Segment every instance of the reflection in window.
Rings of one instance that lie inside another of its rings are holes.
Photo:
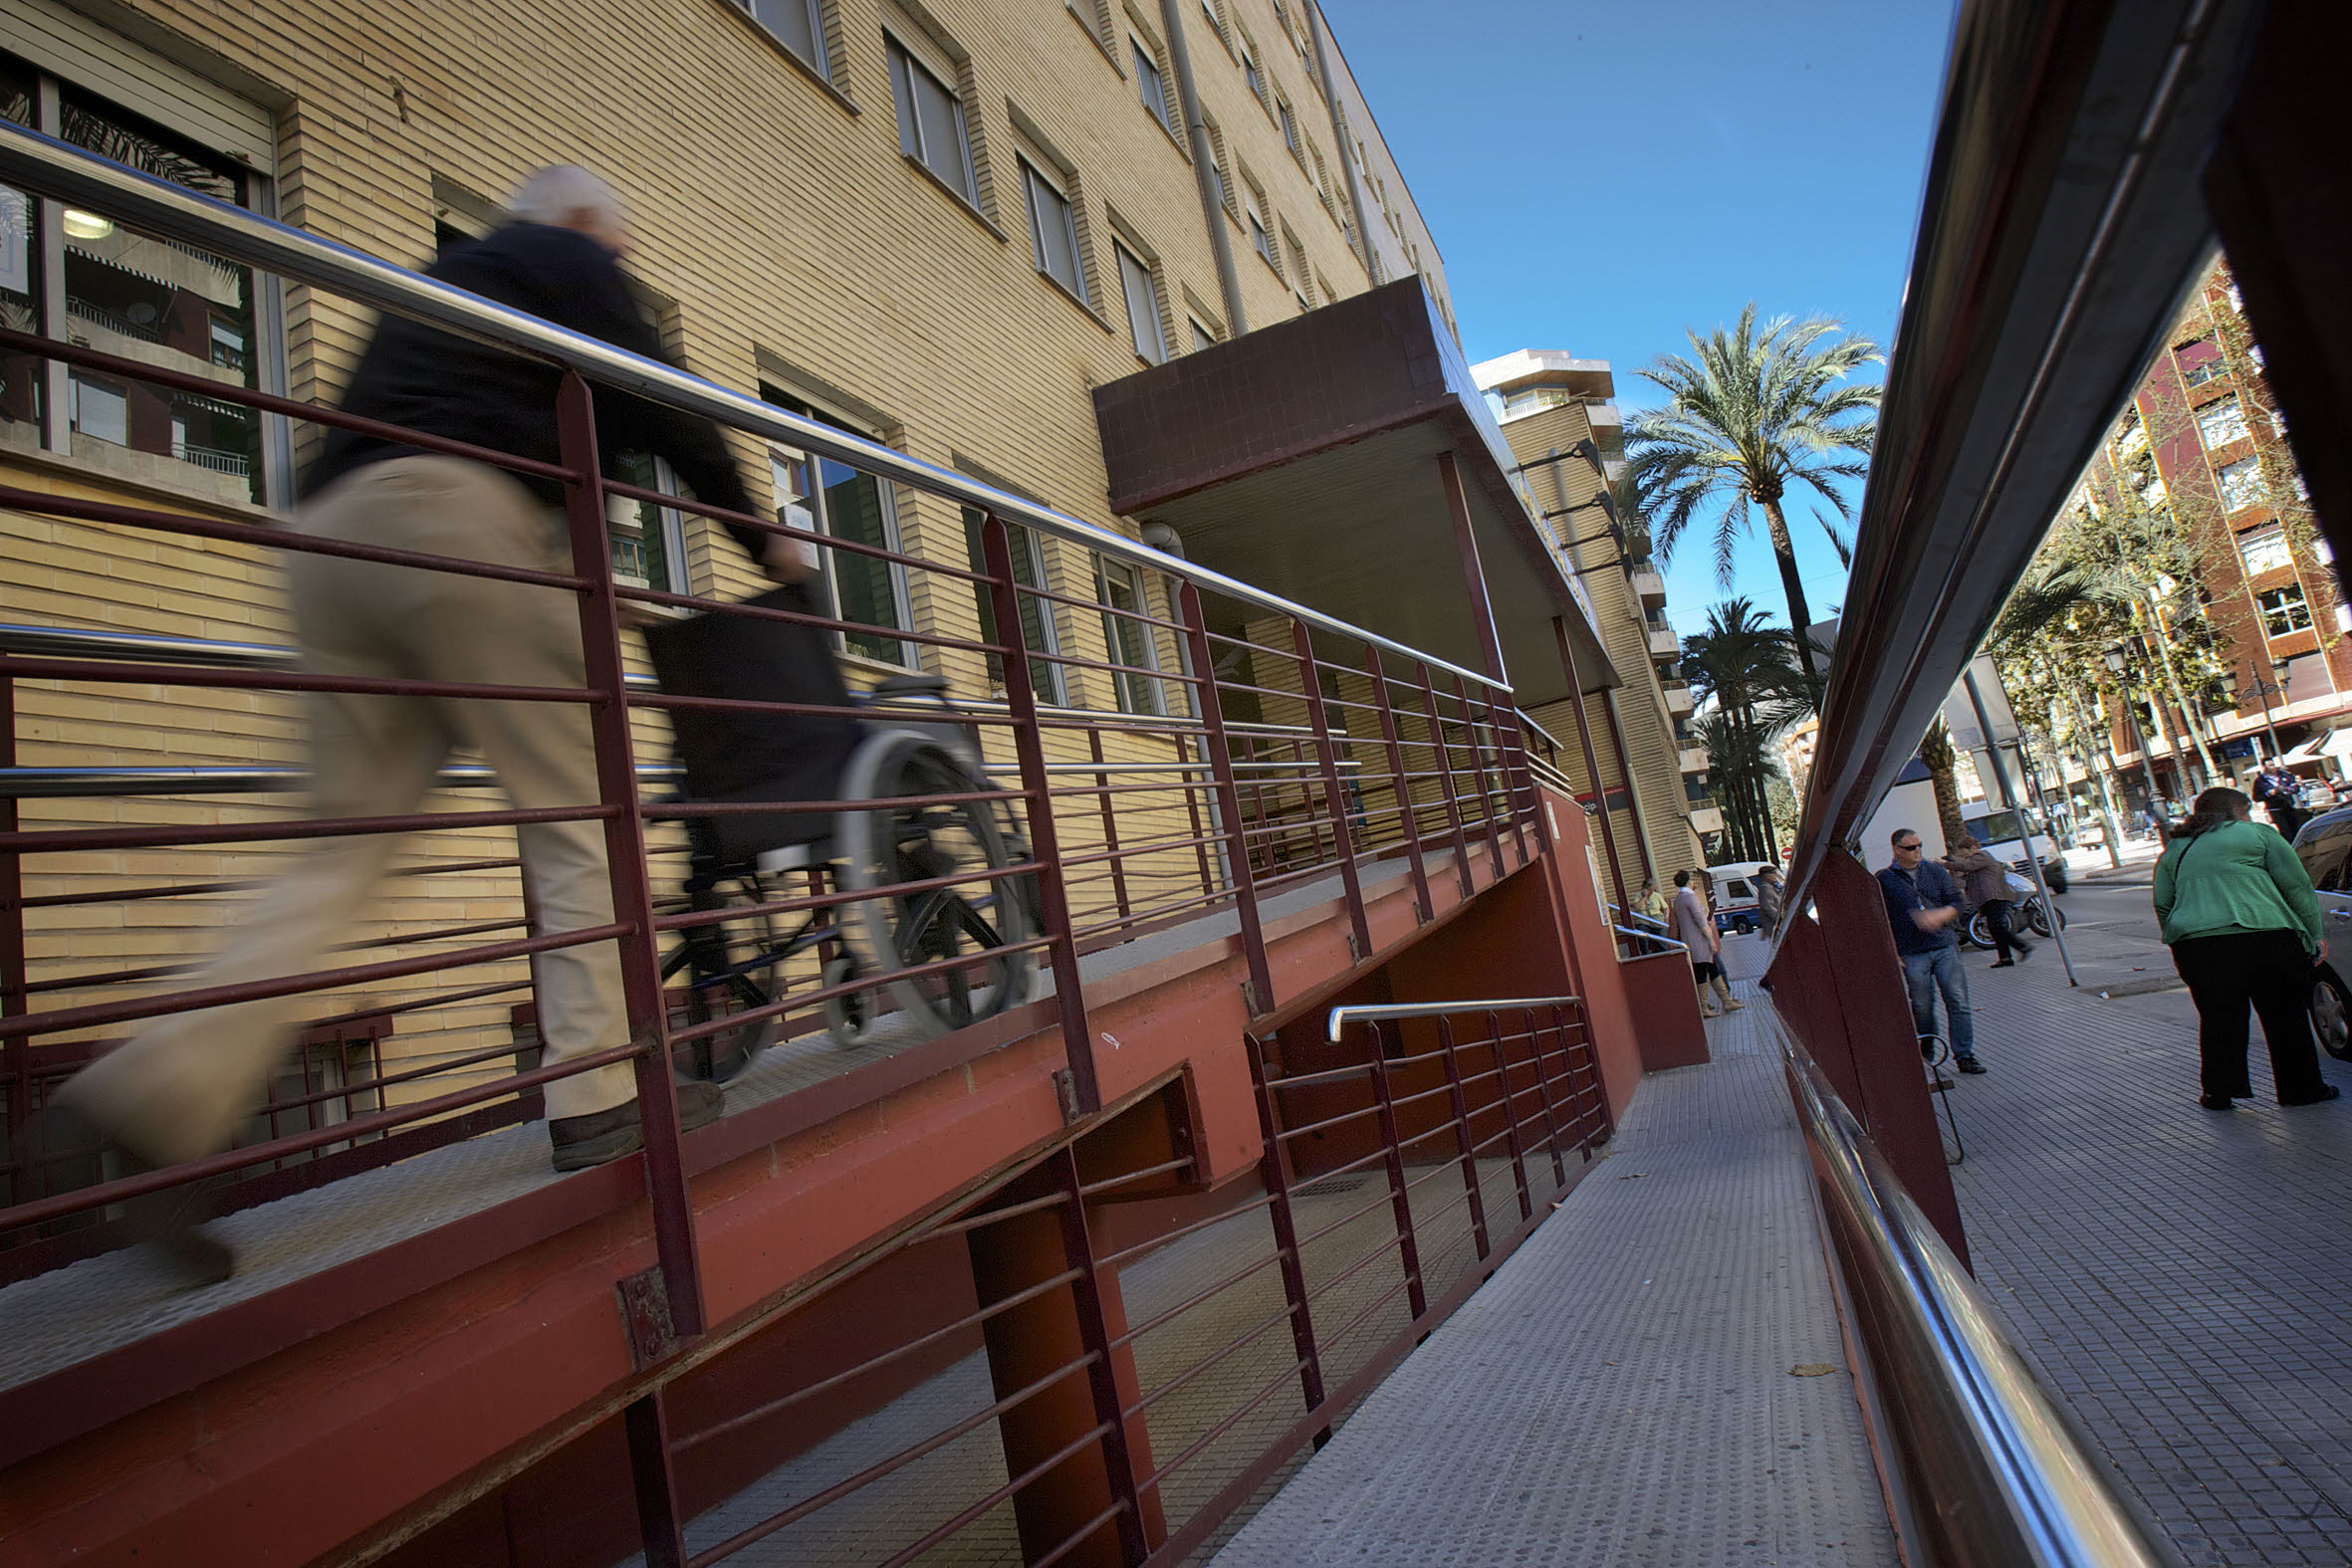
[[[1102,616],[1110,662],[1142,669],[1159,669],[1156,645],[1149,626],[1128,617],[1132,614],[1148,612],[1141,574],[1132,563],[1098,557],[1096,560],[1097,596],[1107,611]],[[1156,716],[1166,712],[1160,680],[1121,669],[1113,673],[1119,710]]]
[[[1045,176],[1025,157],[1019,160],[1024,179],[1034,247],[1039,270],[1054,279],[1082,303],[1088,299],[1072,205],[1062,190]]]
[[[896,515],[888,490],[876,478],[834,460],[776,445],[769,450],[778,520],[848,542],[896,552],[900,549]],[[858,553],[824,549],[820,568],[832,597],[834,617],[870,627],[904,631],[912,625],[903,564]],[[851,652],[888,663],[913,667],[912,645],[874,630],[846,633],[842,644]],[[790,411],[853,433],[862,433],[764,383],[762,398]]]
[[[736,0],[759,24],[797,57],[823,75],[826,75],[823,22],[817,0]]]
[[[14,189],[0,187],[0,326],[73,339],[95,349],[238,387],[258,386],[252,272],[188,245],[137,234],[101,213],[67,207],[52,234],[39,223],[39,206]],[[102,375],[78,373],[70,378],[71,405],[63,411],[70,434],[146,455],[155,473],[226,498],[264,500],[259,415],[230,401]],[[249,177],[235,164],[61,82],[46,112],[40,75],[20,62],[0,56],[0,117],[57,135],[66,142],[217,200],[243,204],[250,198]],[[0,354],[0,442],[37,446],[42,418],[42,360],[29,356]],[[63,312],[49,318],[41,305],[44,277],[62,282]]]
[[[965,107],[953,91],[892,37],[885,41],[897,112],[902,151],[922,164],[975,206],[978,198],[969,143]]]
[[[2255,504],[2261,499],[2263,488],[2257,457],[2247,457],[2220,468],[2216,475],[2227,509],[2234,510]]]
[[[668,592],[685,592],[682,513],[638,499],[615,495],[608,498],[607,537],[615,577],[631,584]],[[611,477],[621,483],[670,494],[678,493],[680,485],[666,461],[647,453],[623,452],[610,463]]]
[[[2175,357],[2185,383],[2192,387],[2202,385],[2225,373],[2228,367],[2219,344],[2211,336],[2182,345],[2175,350]]]
[[[2283,529],[2278,523],[2271,523],[2237,535],[2236,542],[2244,571],[2249,577],[2284,568],[2291,564],[2289,546]]]
[[[2277,638],[2310,628],[2312,621],[2307,601],[2299,583],[2261,592],[2255,598],[2267,638]]]
[[[2248,428],[2240,399],[2234,392],[2200,408],[2197,413],[2198,427],[2206,446],[2210,450],[2248,437]]]
[[[1132,343],[1136,354],[1153,364],[1164,362],[1169,355],[1162,328],[1157,284],[1149,266],[1115,241],[1113,247],[1120,273]]]
[[[1032,529],[1010,523],[1007,528],[1014,579],[1019,586],[1034,589],[1048,586],[1040,538]],[[1017,594],[1024,646],[1033,653],[1058,653],[1059,649],[1050,603],[1030,593]],[[1052,706],[1065,705],[1060,665],[1048,659],[1032,658],[1028,664],[1037,702]],[[980,573],[988,570],[983,541],[984,515],[975,508],[963,508],[970,568]],[[974,583],[982,640],[993,643],[1002,642],[991,583]],[[1001,654],[985,654],[989,679],[997,691],[1004,689],[1005,667]]]

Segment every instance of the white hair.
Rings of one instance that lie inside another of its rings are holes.
[[[518,221],[569,227],[576,214],[584,210],[596,214],[606,226],[618,228],[626,217],[618,193],[599,176],[583,166],[564,164],[537,168],[523,179],[507,202],[507,210]]]

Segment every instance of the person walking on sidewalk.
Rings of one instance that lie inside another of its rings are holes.
[[[2220,786],[2198,795],[2193,813],[2179,825],[2155,872],[2154,901],[2162,932],[2200,1015],[2201,1106],[2229,1110],[2237,1098],[2250,1098],[2248,1005],[2259,1015],[2271,1060],[2278,1104],[2297,1107],[2338,1098],[2339,1089],[2322,1081],[2308,1011],[2315,966],[2325,957],[2318,900],[2300,860],[2279,832],[2250,820],[2250,799],[2243,791]]]
[[[2300,827],[2308,817],[2299,804],[2300,783],[2278,757],[2267,758],[2252,780],[2251,798],[2264,805],[2271,822],[2286,841],[2291,845]]]
[[[1778,867],[1767,864],[1760,868],[1753,879],[1756,893],[1763,936],[1769,940],[1775,933],[1781,918],[1784,900],[1784,889]]]
[[[1954,851],[1945,858],[1946,868],[1959,880],[1967,906],[1984,912],[1999,958],[1991,968],[2012,967],[2016,962],[2030,958],[2034,948],[2013,933],[2013,895],[2007,884],[2008,868],[1985,850],[1971,834],[1960,835]]]
[[[306,670],[343,677],[579,689],[586,679],[577,597],[564,589],[301,552],[288,567],[294,618]],[[367,818],[415,813],[453,748],[480,750],[514,808],[591,807],[600,796],[588,708],[565,702],[315,693],[307,710],[313,816]],[[40,1146],[52,1158],[110,1149],[134,1169],[186,1162],[227,1148],[269,1079],[307,992],[154,1018],[73,1078],[45,1117]],[[315,537],[562,573],[575,569],[557,489],[484,464],[338,428],[304,482],[299,531]],[[617,262],[627,243],[623,212],[613,189],[587,169],[561,165],[529,175],[509,204],[514,222],[442,256],[429,276],[651,358],[664,354]],[[558,367],[397,317],[385,317],[355,371],[345,411],[548,463],[559,460]],[[224,950],[187,983],[201,990],[315,972],[387,869],[400,840],[390,833],[318,837],[235,924]],[[617,952],[609,940],[537,954],[544,1066],[604,1051],[629,1042]],[[667,460],[701,501],[741,513],[751,508],[734,459],[712,422],[602,389],[594,397],[602,451],[646,450]],[[540,935],[607,925],[615,919],[599,820],[533,821],[517,829]],[[620,1060],[548,1081],[544,1090],[555,1169],[572,1171],[626,1156],[643,1142],[632,1065]],[[199,1200],[185,1187],[134,1201],[131,1226],[197,1283],[227,1278],[235,1263],[226,1246],[198,1230]],[[774,575],[791,580],[806,570],[788,540],[739,525],[737,541]],[[682,1126],[697,1127],[721,1113],[717,1087],[688,1081],[676,1093]]]
[[[1668,910],[1668,935],[1685,946],[1692,963],[1703,1017],[1716,1017],[1727,1011],[1741,1010],[1745,1006],[1732,998],[1721,970],[1720,934],[1716,931],[1708,903],[1688,870],[1678,870],[1673,877],[1678,890]]]
[[[1923,859],[1923,843],[1917,831],[1900,827],[1891,835],[1894,863],[1877,873],[1905,978],[1918,1035],[1924,1038],[1937,1035],[1936,999],[1941,992],[1957,1070],[1971,1075],[1987,1071],[1975,1052],[1973,1016],[1965,974],[1959,962],[1957,928],[1963,916],[1961,891],[1943,865]]]

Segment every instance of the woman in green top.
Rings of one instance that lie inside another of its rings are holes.
[[[2277,1103],[2293,1107],[2337,1098],[2339,1090],[2321,1080],[2308,1011],[2314,968],[2324,954],[2318,900],[2299,859],[2276,830],[2249,820],[2250,799],[2237,789],[2217,786],[2197,796],[2193,813],[2177,828],[2155,871],[2154,900],[2163,935],[2200,1013],[2201,1106],[2222,1111],[2252,1095],[2247,1070],[2249,1002],[2260,1018],[2271,1059]]]

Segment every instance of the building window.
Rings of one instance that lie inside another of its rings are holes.
[[[2237,395],[2233,393],[2204,406],[2197,411],[2197,420],[2201,436],[2209,450],[2248,437],[2248,429],[2241,402]]]
[[[65,339],[233,388],[260,386],[255,282],[251,270],[182,244],[133,233],[103,214],[66,207],[53,227],[26,193],[0,185],[0,326]],[[0,353],[0,445],[41,443],[62,452],[76,435],[125,448],[149,478],[237,501],[266,502],[261,417],[232,402],[131,380],[70,374],[63,409],[47,407],[48,363],[37,356]],[[228,203],[253,206],[262,183],[237,162],[0,54],[0,116],[141,172]]]
[[[1280,260],[1275,250],[1271,234],[1263,214],[1263,195],[1253,182],[1248,181],[1246,174],[1243,200],[1246,224],[1249,231],[1252,247],[1268,264],[1280,272]]]
[[[633,498],[615,495],[608,498],[607,535],[615,577],[630,584],[668,592],[686,592],[683,515],[676,510]],[[611,463],[611,476],[622,483],[675,495],[681,488],[667,462],[650,454],[623,451]]]
[[[819,0],[735,0],[736,4],[799,59],[828,78],[823,40],[823,23]]]
[[[2187,385],[2193,387],[2201,385],[2227,372],[2228,367],[2219,344],[2209,337],[2181,345],[2175,351],[2176,362]]]
[[[1140,40],[1130,35],[1130,42],[1141,102],[1146,109],[1171,134],[1175,134],[1175,124],[1170,109],[1163,78],[1155,56]]]
[[[1294,154],[1299,154],[1301,150],[1299,135],[1293,109],[1287,101],[1277,97],[1277,114],[1287,147]]]
[[[1106,608],[1102,617],[1110,662],[1141,669],[1159,669],[1156,645],[1149,626],[1129,616],[1148,612],[1141,574],[1132,563],[1096,557],[1096,583],[1098,599]],[[1121,669],[1113,672],[1119,710],[1157,716],[1165,712],[1161,681]]]
[[[2307,601],[2300,584],[2291,584],[2256,594],[2256,602],[2266,636],[2273,639],[2311,628],[2312,621]]]
[[[1288,275],[1292,284],[1294,295],[1302,311],[1312,309],[1308,268],[1305,262],[1302,244],[1293,230],[1286,224],[1281,231],[1284,249],[1292,263]]]
[[[1169,355],[1162,328],[1157,284],[1150,267],[1121,244],[1114,241],[1113,248],[1117,258],[1132,341],[1136,353],[1153,364],[1164,362]]]
[[[1035,531],[1016,524],[1006,525],[1015,582],[1021,588],[1044,589],[1047,584],[1042,543]],[[1032,654],[1058,654],[1058,642],[1050,602],[1032,593],[1017,593],[1023,644]],[[1028,661],[1036,701],[1052,706],[1065,705],[1061,664],[1035,656]],[[987,572],[983,534],[986,518],[978,509],[963,508],[969,563],[974,572]],[[1002,643],[992,584],[974,583],[982,641]],[[1005,666],[1001,654],[985,654],[989,680],[999,692],[1005,687]]]
[[[1214,346],[1217,340],[1216,335],[1196,318],[1188,318],[1193,351],[1197,352]]]
[[[876,478],[831,459],[774,445],[769,452],[778,521],[854,544],[895,552],[902,548],[891,490]],[[847,651],[887,663],[914,667],[912,645],[882,632],[910,630],[912,621],[904,565],[859,553],[823,548],[819,566],[837,618],[877,630],[848,632],[841,640]],[[870,435],[763,382],[762,399],[787,410],[855,434]]]
[[[1089,301],[1072,204],[1065,194],[1024,157],[1021,162],[1038,270],[1058,283],[1081,302]]]
[[[2147,435],[2136,407],[2126,413],[2122,427],[2116,438],[2117,451],[2122,458],[2128,459],[2145,450],[2148,443]]]
[[[2227,509],[2234,510],[2256,504],[2262,497],[2264,490],[2257,458],[2249,456],[2223,467],[2215,472]]]
[[[896,38],[886,35],[887,53],[895,101],[902,149],[975,206],[978,200],[964,104],[940,77],[911,55]]]
[[[122,384],[94,377],[78,371],[71,378],[73,401],[71,424],[74,433],[118,445],[127,445],[129,441],[128,390]]]
[[[1245,48],[1240,57],[1248,90],[1263,103],[1267,100],[1268,95],[1260,69],[1249,50]]]
[[[2250,577],[2285,568],[2291,564],[2290,550],[2283,528],[2275,522],[2236,535],[2236,544],[2244,573]]]

